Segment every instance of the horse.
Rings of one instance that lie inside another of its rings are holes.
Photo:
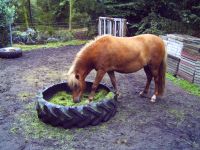
[[[96,90],[100,82],[106,73],[107,73],[110,78],[113,88],[115,93],[118,94],[118,89],[116,83],[115,72],[122,73],[132,73],[138,71],[143,68],[147,78],[146,85],[144,89],[140,94],[140,96],[144,96],[148,95],[150,83],[153,77],[155,85],[154,93],[150,101],[155,103],[157,96],[162,96],[164,92],[165,84],[166,62],[167,54],[163,40],[159,37],[155,35],[149,34],[143,34],[138,36],[128,37],[117,37],[110,35],[106,35],[100,36],[95,39],[87,44],[77,53],[73,62],[67,74],[68,74],[67,82],[69,87],[72,89],[72,93],[73,101],[77,103],[81,101],[81,97],[86,86],[85,79],[90,72],[94,69],[96,70],[96,76],[94,81],[92,85],[91,91],[89,95],[89,101],[93,100]]]

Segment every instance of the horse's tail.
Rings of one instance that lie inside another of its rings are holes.
[[[159,95],[163,95],[165,87],[165,77],[167,66],[167,53],[166,49],[164,49],[165,55],[161,63],[159,70],[159,74],[158,89],[158,93]]]

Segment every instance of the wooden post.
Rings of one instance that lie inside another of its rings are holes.
[[[109,19],[108,24],[108,34],[111,34],[111,26],[110,28],[111,23]]]
[[[121,38],[122,34],[121,35],[122,32],[122,28],[121,30],[122,26],[121,20],[120,18],[119,25],[119,35]]]
[[[124,36],[123,33],[124,24],[123,23],[123,19],[120,19],[120,24],[121,34],[122,38]]]
[[[127,21],[128,20],[124,19],[124,24],[123,22],[124,26],[123,31],[123,36],[126,36],[127,28]]]
[[[117,24],[116,20],[114,18],[114,36],[116,36]]]
[[[106,18],[104,18],[104,34],[106,34]]]
[[[99,17],[98,30],[99,35],[101,35],[101,18]]]

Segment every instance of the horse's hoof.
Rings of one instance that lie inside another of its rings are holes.
[[[93,101],[93,98],[95,97],[89,96],[88,98],[89,102]]]
[[[140,97],[142,97],[149,98],[148,94],[143,91],[139,93]]]
[[[150,101],[153,103],[157,102],[156,101],[156,95],[153,95]]]
[[[114,92],[115,96],[119,97],[121,94],[117,91]]]
[[[144,93],[142,90],[139,94],[141,96],[143,96],[143,92]]]

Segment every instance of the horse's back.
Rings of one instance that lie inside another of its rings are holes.
[[[104,70],[115,70],[121,72],[134,72],[142,68],[150,62],[148,61],[161,61],[162,57],[164,57],[164,52],[163,43],[161,39],[157,36],[149,34],[143,34],[145,35],[141,35],[132,37],[117,37],[109,35],[104,36],[100,37],[93,42],[88,48],[88,53],[85,53],[85,56],[89,59],[87,59],[91,64],[92,62],[95,69],[96,69],[104,67],[107,68]]]
[[[131,37],[117,37],[109,36],[106,38],[110,39],[107,47],[109,48],[107,49],[114,49],[116,50],[112,52],[115,53],[115,52],[122,55],[123,57],[123,53],[130,55],[130,56],[145,55],[147,56],[154,55],[157,53],[164,56],[165,50],[165,46],[163,40],[159,37],[155,35],[149,34],[144,34],[140,35]]]

